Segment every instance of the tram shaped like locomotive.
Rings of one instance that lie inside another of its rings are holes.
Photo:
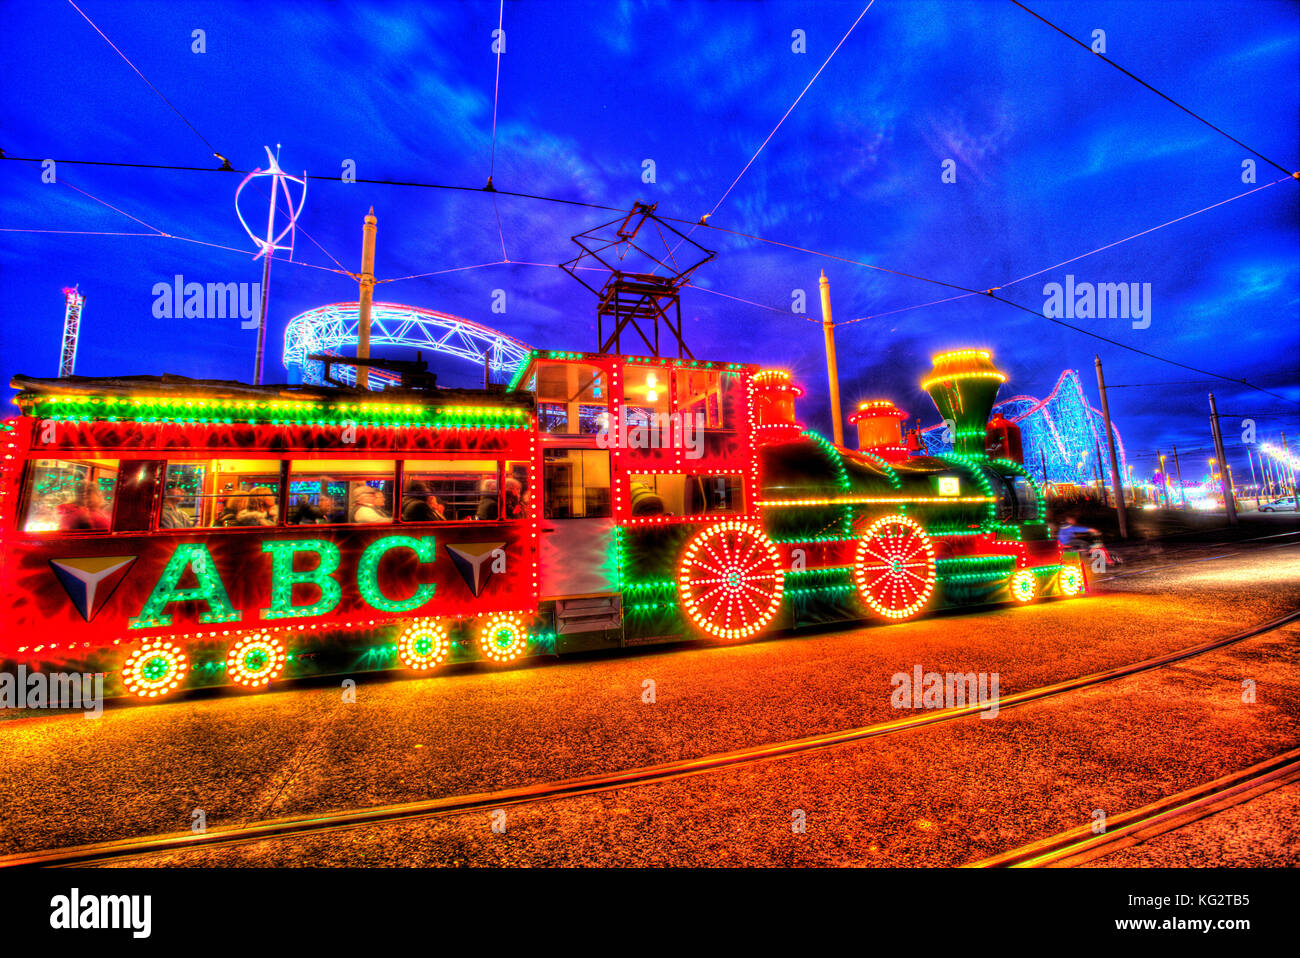
[[[130,693],[154,699],[180,688],[231,683],[259,689],[279,677],[403,667],[420,671],[458,660],[507,662],[526,656],[709,637],[727,641],[837,621],[906,619],[940,607],[1079,595],[1087,583],[1079,555],[1062,552],[1047,530],[1037,489],[1021,464],[986,453],[986,426],[1002,376],[985,350],[939,354],[923,383],[952,432],[954,452],[940,457],[914,455],[903,443],[900,411],[886,400],[864,401],[853,415],[859,449],[840,448],[794,419],[799,389],[785,372],[694,360],[534,351],[503,390],[394,389],[378,394],[324,387],[262,387],[175,378],[14,380],[21,415],[0,425],[0,659],[36,667],[105,671]]]

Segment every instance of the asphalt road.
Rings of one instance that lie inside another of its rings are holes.
[[[1003,696],[1199,644],[1300,608],[1300,546],[1293,537],[1250,542],[1173,544],[1112,571],[1088,597],[722,647],[705,645],[413,679],[376,677],[360,681],[355,703],[345,703],[337,685],[319,685],[108,709],[99,720],[49,716],[0,722],[0,854],[188,829],[198,808],[209,827],[486,791],[717,753],[905,717],[891,702],[891,675],[922,671],[996,673]],[[391,865],[954,865],[973,861],[1236,771],[1300,744],[1300,622],[1163,669],[1012,709],[798,756],[654,785],[513,807],[494,817],[480,813],[127,860],[123,864]],[[1115,864],[1297,864],[1300,828],[1294,789],[1281,789],[1230,813],[1253,824],[1248,852],[1218,817],[1115,856]],[[655,682],[655,702],[642,701],[645,679]],[[1246,679],[1254,682],[1255,701],[1242,702]]]

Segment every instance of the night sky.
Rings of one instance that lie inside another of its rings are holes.
[[[1254,185],[1241,181],[1246,151],[1007,2],[876,2],[712,217],[712,225],[969,288],[995,287],[1284,177],[1260,159]],[[497,3],[155,3],[78,0],[78,5],[199,132],[170,109],[67,1],[7,0],[0,49],[6,71],[0,147],[10,156],[217,167],[210,144],[243,171],[263,164],[268,143],[290,172],[338,176],[350,158],[359,177],[482,187],[490,166]],[[1079,369],[1095,403],[1094,353],[1105,363],[1113,414],[1140,475],[1173,442],[1203,472],[1210,442],[1206,391],[1216,392],[1237,477],[1249,476],[1236,419],[1254,417],[1263,440],[1283,429],[1300,444],[1300,183],[1288,180],[1001,291],[1039,316],[979,296],[897,312],[836,329],[844,400],[889,397],[930,424],[938,417],[917,384],[937,349],[986,346],[1012,379],[1002,394],[1046,394],[1066,366]],[[858,3],[530,2],[505,3],[494,177],[496,187],[625,208],[639,198],[690,221],[711,210],[866,5]],[[156,282],[259,282],[262,269],[232,207],[238,175],[58,165],[58,184],[42,184],[39,164],[0,161],[2,376],[57,374],[64,286],[79,283],[87,299],[76,372],[85,375],[162,374],[249,380],[256,334],[234,320],[154,318]],[[491,325],[538,347],[595,350],[594,297],[553,265],[575,254],[569,237],[616,214],[522,198],[499,197],[500,235],[490,194],[312,180],[301,225],[295,260],[358,269],[362,217],[372,204],[379,218],[378,277],[459,270],[379,285],[375,299],[431,307]],[[1108,57],[1288,170],[1300,167],[1300,8],[1293,3],[1031,2],[1027,5],[1082,40],[1103,28]],[[689,342],[697,357],[789,367],[808,389],[800,418],[829,433],[821,326],[791,313],[793,290],[806,290],[808,317],[819,320],[818,271],[829,275],[836,321],[869,317],[958,295],[961,291],[703,228],[692,237],[720,254],[682,295]],[[1043,320],[1044,285],[1070,274],[1079,282],[1151,283],[1150,328],[1114,317],[1070,321],[1120,343],[1265,387],[1285,400],[1140,355]],[[295,262],[272,266],[268,381],[283,379],[278,353],[287,320],[307,308],[357,298],[351,278]],[[463,362],[442,358],[441,381],[468,384],[480,373]],[[161,236],[69,235],[34,230],[151,233],[151,228],[216,247]],[[206,31],[206,53],[192,53],[192,30]],[[807,53],[791,51],[793,30],[806,31]],[[956,183],[941,182],[943,160],[955,160]],[[657,182],[642,183],[643,160],[655,161]],[[505,290],[506,313],[489,311],[496,289]]]

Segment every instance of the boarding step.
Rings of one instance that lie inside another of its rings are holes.
[[[555,605],[557,630],[557,634],[568,634],[618,628],[622,619],[621,595],[609,595],[557,600]]]

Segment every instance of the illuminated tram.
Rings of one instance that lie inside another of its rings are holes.
[[[0,625],[0,661],[108,672],[125,692],[153,699],[183,688],[232,684],[261,689],[276,678],[400,668],[423,671],[456,661],[510,662],[519,658],[707,637],[725,641],[839,621],[906,619],[938,608],[1080,595],[1087,585],[1082,562],[1051,539],[1034,482],[1015,459],[992,458],[988,414],[1004,377],[985,350],[939,354],[923,384],[953,432],[953,454],[923,457],[904,443],[901,411],[886,400],[863,402],[853,416],[859,449],[840,448],[794,419],[799,388],[786,373],[733,363],[533,350],[507,386],[476,390],[399,387],[377,394],[346,388],[259,386],[168,377],[13,379],[21,415],[0,425]]]

